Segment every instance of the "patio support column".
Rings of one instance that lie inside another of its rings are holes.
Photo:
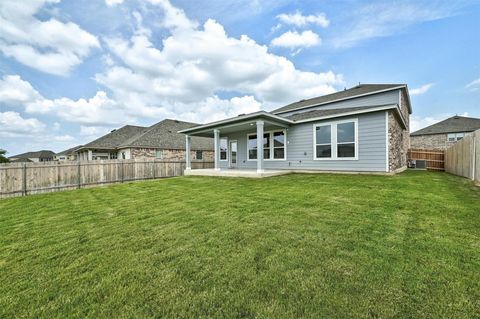
[[[264,160],[263,140],[264,130],[264,121],[260,120],[256,122],[257,144],[257,173],[263,173],[264,169],[264,164],[263,160]]]
[[[186,147],[185,151],[186,165],[186,170],[191,170],[191,137],[188,135],[186,135]]]
[[[93,161],[93,154],[92,150],[88,150],[87,160],[91,161],[92,159]]]
[[[216,170],[220,170],[219,166],[220,154],[220,132],[218,129],[214,129],[214,169]]]

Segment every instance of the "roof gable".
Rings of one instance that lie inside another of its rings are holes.
[[[278,114],[307,108],[323,104],[327,104],[336,102],[344,100],[383,92],[398,89],[406,89],[408,87],[404,84],[361,84],[349,89],[313,98],[298,101],[274,110],[271,112],[274,114]],[[410,105],[408,109],[411,109]]]
[[[424,135],[440,134],[462,132],[471,132],[480,129],[480,119],[476,118],[465,117],[459,116],[454,116],[449,118],[414,132],[409,135],[413,136]]]
[[[28,152],[9,157],[12,158],[25,158],[23,159],[30,158],[54,158],[52,157],[56,154],[53,151],[49,150],[42,150],[40,151]]]
[[[119,148],[132,147],[160,148],[161,149],[185,149],[185,135],[177,132],[182,130],[198,126],[200,124],[169,119],[166,119],[154,125],[153,125],[144,132],[126,141],[119,146]],[[213,141],[211,138],[197,137],[192,137],[192,144],[191,148],[194,150],[213,150]]]
[[[120,128],[121,129],[114,130],[107,134],[81,147],[81,149],[90,149],[94,148],[103,149],[114,149],[126,141],[135,137],[143,133],[149,129],[147,127],[135,126],[131,125],[127,125]]]

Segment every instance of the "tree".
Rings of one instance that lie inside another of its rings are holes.
[[[5,156],[7,152],[5,151],[7,150],[0,149],[0,163],[8,163],[9,161],[9,159]]]

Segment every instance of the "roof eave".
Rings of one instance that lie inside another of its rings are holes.
[[[407,87],[406,83],[398,86],[386,89],[379,90],[367,93],[360,94],[349,97],[342,98],[331,101],[320,103],[313,104],[306,106],[301,107],[283,111],[276,112],[272,112],[272,114],[276,114],[274,115],[291,112],[304,109],[318,106],[325,105],[338,102],[352,99],[360,97],[367,96],[380,93],[406,88]],[[407,98],[409,99],[408,93],[408,89],[407,92]],[[410,110],[410,105],[409,108]]]

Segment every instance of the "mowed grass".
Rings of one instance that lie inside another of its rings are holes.
[[[0,317],[84,318],[173,317],[279,318],[392,317],[463,318],[480,316],[480,190],[464,179],[446,174],[414,171],[390,177],[359,175],[290,175],[258,180],[242,179],[187,177],[135,183],[10,199],[0,201]]]

